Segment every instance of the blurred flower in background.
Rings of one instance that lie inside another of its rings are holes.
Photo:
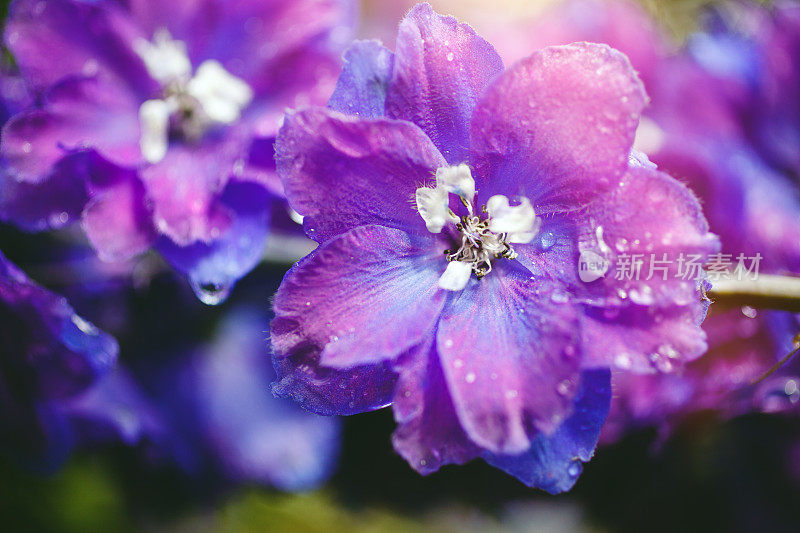
[[[62,296],[53,293],[36,284],[0,253],[0,398],[0,449],[33,468],[48,470],[58,467],[66,457],[75,439],[64,411],[82,393],[104,379],[116,362],[118,346],[115,340],[78,315]]]
[[[269,227],[271,206],[282,197],[272,161],[272,144],[284,106],[326,101],[354,20],[354,6],[348,0],[192,2],[47,0],[20,0],[12,4],[3,37],[37,105],[13,117],[3,128],[2,153],[6,167],[2,187],[19,191],[2,197],[0,217],[29,231],[61,227],[78,219],[102,259],[125,260],[154,246],[171,265],[188,276],[199,297],[206,303],[220,303],[233,284],[259,262]]]

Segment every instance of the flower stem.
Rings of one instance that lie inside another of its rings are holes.
[[[800,277],[793,276],[771,275],[761,274],[755,279],[745,279],[723,278],[712,282],[712,288],[708,292],[708,296],[716,303],[733,306],[748,306],[756,308],[784,310],[794,312],[800,312]]]

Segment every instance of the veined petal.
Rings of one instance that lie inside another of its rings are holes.
[[[419,185],[431,179],[437,168],[445,165],[444,159],[424,133],[414,125],[406,122],[386,119],[362,119],[349,117],[328,109],[312,108],[287,115],[276,142],[277,166],[290,206],[304,217],[304,226],[310,238],[322,242],[359,225],[375,224],[401,229],[409,233],[429,234],[422,218],[414,207],[415,193]]]
[[[530,487],[540,488],[552,494],[568,491],[576,482],[582,470],[582,463],[590,460],[597,445],[601,430],[610,406],[611,396],[611,384],[609,370],[603,369],[582,372],[579,390],[575,398],[575,405],[572,414],[550,435],[540,434],[533,439],[530,449],[520,455],[510,455],[484,454],[483,458],[490,464],[511,474]]]
[[[429,4],[419,4],[413,8],[400,25],[395,51],[395,67],[387,96],[386,107],[388,116],[413,122],[423,129],[451,166],[466,161],[468,152],[470,123],[476,102],[492,79],[503,71],[503,62],[490,44],[479,36],[468,25],[458,23],[455,18],[443,16],[434,12]]]
[[[539,213],[580,207],[615,186],[626,169],[639,115],[647,99],[642,84],[625,56],[604,45],[585,43],[547,48],[514,65],[493,82],[476,106],[471,128],[470,163],[477,181],[479,204],[496,194],[529,198]]]
[[[446,381],[460,422],[466,433],[475,444],[494,453],[522,453],[530,447],[532,435],[555,430],[570,412],[578,378],[579,360],[576,309],[565,300],[561,289],[543,279],[533,278],[520,264],[497,262],[495,269],[481,281],[473,280],[443,311],[437,334],[437,349]]]
[[[345,368],[391,360],[430,334],[444,302],[444,295],[437,289],[437,280],[445,261],[441,255],[426,256],[426,250],[420,250],[409,236],[398,230],[375,226],[363,226],[352,230],[325,243],[294,266],[284,279],[274,301],[276,321],[282,324],[281,333],[273,333],[272,341],[277,355],[288,357],[304,346],[314,346],[321,351],[320,365]]]

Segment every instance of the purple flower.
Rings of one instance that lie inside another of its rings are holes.
[[[74,398],[100,380],[115,363],[118,349],[116,341],[76,314],[66,300],[34,283],[0,253],[0,344],[3,348],[0,363],[0,413],[2,430],[0,447],[17,459],[37,468],[50,469],[60,464],[71,446],[72,441],[69,425],[60,412],[60,406]]]
[[[310,108],[288,114],[277,141],[277,166],[291,207],[304,216],[304,229],[320,246],[290,270],[275,297],[272,336],[278,395],[292,397],[310,410],[327,414],[352,414],[391,405],[399,425],[394,436],[394,447],[421,474],[479,457],[550,493],[570,489],[592,452],[610,400],[608,366],[643,372],[666,371],[703,353],[706,343],[698,325],[705,312],[696,283],[671,274],[663,280],[614,279],[613,270],[624,253],[676,255],[680,252],[707,255],[718,247],[691,192],[649,163],[628,162],[638,119],[647,97],[626,57],[606,46],[583,43],[544,49],[506,70],[492,46],[454,18],[438,16],[426,3],[414,8],[400,26],[394,54],[375,42],[359,42],[350,49],[329,109]],[[578,272],[583,253],[591,253],[593,271]]]
[[[42,104],[11,119],[3,129],[2,154],[9,169],[2,185],[19,191],[0,202],[0,217],[31,231],[59,227],[78,219],[101,257],[112,260],[126,259],[154,247],[178,270],[187,274],[198,295],[208,304],[222,301],[233,283],[259,262],[269,224],[270,206],[282,193],[272,159],[272,144],[284,106],[325,101],[339,66],[338,56],[353,18],[353,3],[346,0],[151,1],[17,0],[12,6],[4,37],[28,85],[36,92]]]

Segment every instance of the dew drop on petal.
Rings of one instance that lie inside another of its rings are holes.
[[[230,294],[231,288],[229,285],[210,283],[201,283],[191,282],[192,288],[199,300],[206,305],[218,305],[225,301]]]
[[[741,306],[741,311],[744,316],[752,319],[757,317],[758,313],[758,311],[754,308],[750,306],[743,306],[742,308]]]
[[[572,477],[576,477],[580,475],[582,468],[580,460],[576,459],[575,458],[569,466],[567,470],[568,474]]]
[[[555,245],[556,241],[555,235],[552,232],[548,231],[540,234],[539,241],[540,239],[540,250],[545,251],[551,249]]]
[[[468,383],[474,383],[476,379],[476,377],[475,373],[471,372],[468,372],[465,377],[465,381]]]

